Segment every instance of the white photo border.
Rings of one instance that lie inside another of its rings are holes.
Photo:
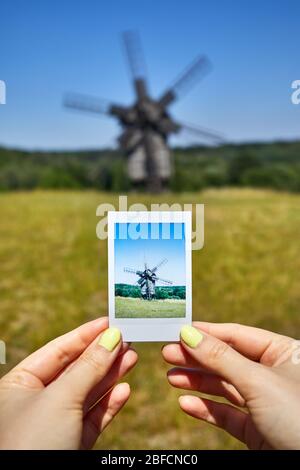
[[[181,327],[186,324],[191,324],[192,320],[192,258],[191,243],[192,215],[190,211],[108,211],[108,283],[109,305],[109,325],[118,327],[121,331],[124,342],[125,341],[143,342],[179,341]],[[115,318],[115,253],[114,249],[115,233],[115,223],[183,223],[185,228],[185,254],[186,276],[186,317],[178,318]]]

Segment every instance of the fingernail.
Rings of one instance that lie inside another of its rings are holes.
[[[121,338],[121,334],[119,329],[114,327],[111,327],[106,330],[102,335],[100,339],[98,344],[103,347],[109,351],[113,351],[119,342]]]
[[[186,325],[181,328],[180,334],[182,339],[188,346],[192,348],[196,348],[203,338],[203,335],[195,328],[189,325]]]

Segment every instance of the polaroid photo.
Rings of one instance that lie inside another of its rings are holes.
[[[121,330],[124,341],[179,341],[180,330],[183,325],[191,323],[192,313],[192,303],[191,294],[192,290],[191,261],[191,212],[184,211],[152,212],[141,211],[137,212],[124,212],[110,211],[108,215],[108,234],[109,320],[110,326],[116,326]]]

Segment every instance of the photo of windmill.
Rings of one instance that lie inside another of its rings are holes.
[[[163,279],[158,277],[156,273],[159,268],[168,261],[165,257],[163,260],[152,269],[148,268],[147,263],[145,262],[143,271],[130,268],[124,268],[124,271],[129,273],[136,274],[139,278],[137,282],[140,288],[141,296],[144,300],[150,301],[156,298],[156,292],[155,285],[157,281],[159,281],[164,284],[168,285],[172,285],[172,281]]]
[[[111,103],[107,101],[83,94],[70,93],[65,96],[64,104],[67,108],[99,114],[111,116],[117,119],[123,131],[118,139],[119,146],[127,161],[127,171],[129,179],[134,187],[146,188],[149,192],[158,193],[167,187],[172,173],[171,152],[168,142],[170,135],[177,134],[182,130],[186,130],[214,143],[221,143],[224,139],[215,132],[194,125],[184,124],[173,119],[168,110],[169,106],[182,96],[203,77],[207,74],[211,67],[209,59],[204,54],[197,57],[159,98],[155,99],[150,96],[145,71],[145,63],[138,33],[134,31],[125,31],[123,35],[123,41],[135,92],[135,101],[130,107]]]
[[[156,225],[160,233],[160,238],[134,239],[128,237],[124,239],[120,227],[125,224],[116,223],[116,237],[114,241],[114,290],[115,318],[181,318],[186,316],[186,269],[185,236],[183,230],[181,238],[176,238],[176,231],[182,230],[183,223],[170,223],[170,238],[163,238],[162,234],[163,228],[163,223],[155,224],[141,222],[140,226],[148,227]]]

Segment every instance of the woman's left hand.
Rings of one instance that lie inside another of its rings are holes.
[[[137,354],[126,343],[122,343],[120,332],[114,328],[108,330],[108,318],[101,318],[84,325],[52,341],[25,359],[0,380],[0,449],[88,449],[92,447],[99,435],[124,405],[131,393],[128,383],[115,384],[136,364]]]

